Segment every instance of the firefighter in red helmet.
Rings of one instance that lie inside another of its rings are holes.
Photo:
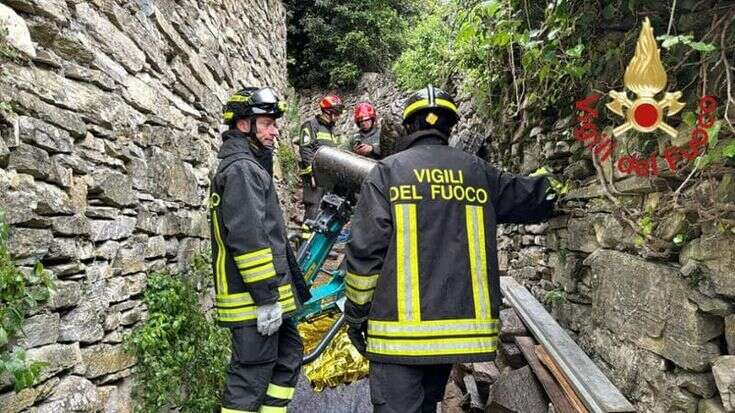
[[[303,188],[303,202],[305,210],[304,221],[308,219],[315,219],[318,213],[319,205],[324,191],[317,187],[313,178],[311,164],[318,148],[323,145],[337,147],[340,143],[334,132],[334,126],[344,109],[342,99],[334,94],[328,94],[319,101],[320,113],[313,118],[303,123],[301,127],[299,146],[301,161]],[[305,226],[303,236],[308,237],[310,232]]]
[[[381,159],[380,136],[380,129],[377,123],[377,114],[373,105],[368,102],[361,102],[356,105],[354,112],[354,120],[358,130],[352,137],[351,145],[352,151],[360,155],[369,157],[375,159]]]

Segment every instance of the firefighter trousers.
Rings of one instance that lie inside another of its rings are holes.
[[[435,413],[437,409],[437,403],[443,400],[447,381],[453,365],[408,365],[390,364],[370,361],[369,376],[371,399],[375,413],[409,413],[428,412]]]
[[[256,326],[248,326],[232,328],[232,357],[226,372],[226,381],[222,399],[222,413],[262,412],[267,413],[286,412],[286,407],[293,397],[298,378],[303,356],[303,345],[295,324],[291,319],[285,319],[278,332],[270,336],[264,336],[257,332]]]
[[[312,175],[302,175],[303,186],[302,201],[305,209],[304,220],[311,219],[316,219],[318,215],[321,201],[325,191],[320,187],[313,185]]]

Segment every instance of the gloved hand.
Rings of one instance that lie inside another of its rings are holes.
[[[279,302],[256,307],[257,325],[257,331],[262,335],[270,336],[276,332],[280,327],[282,323],[282,308]]]
[[[537,176],[546,176],[549,183],[551,189],[559,196],[563,196],[568,192],[569,188],[569,182],[564,183],[557,179],[552,173],[550,168],[545,166],[538,169],[528,176],[534,177]]]
[[[360,354],[365,355],[366,351],[366,342],[367,322],[355,323],[347,321],[348,325],[347,334],[354,347],[357,349]]]

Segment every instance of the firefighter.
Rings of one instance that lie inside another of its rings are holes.
[[[340,143],[338,138],[334,133],[334,127],[344,108],[341,98],[333,94],[328,94],[321,99],[319,103],[321,113],[304,123],[301,128],[299,150],[301,161],[303,188],[303,202],[305,210],[304,221],[317,218],[321,199],[324,194],[323,190],[317,186],[312,175],[311,163],[318,148],[323,145],[337,147]],[[303,227],[303,236],[308,238],[310,234],[307,227]]]
[[[303,356],[303,346],[294,322],[290,319],[301,303],[310,298],[286,235],[286,229],[272,176],[272,150],[279,135],[277,120],[284,113],[284,106],[272,88],[245,88],[231,96],[224,108],[224,119],[229,128],[222,136],[223,142],[218,154],[220,161],[212,181],[210,198],[212,253],[216,295],[215,302],[218,324],[231,329],[232,357],[226,373],[221,412],[225,413],[266,411],[271,412],[286,412],[286,407],[293,396]]]
[[[377,124],[377,114],[373,105],[367,102],[359,102],[354,109],[354,121],[359,130],[353,136],[351,144],[352,151],[360,155],[376,159],[381,159],[380,138],[380,129]]]
[[[496,225],[500,223],[534,223],[550,218],[556,193],[551,191],[548,176],[526,177],[504,173],[475,156],[448,146],[449,134],[459,118],[456,104],[448,93],[430,85],[408,98],[403,114],[403,124],[409,134],[399,142],[399,152],[380,161],[364,182],[353,218],[352,238],[347,247],[346,304],[345,312],[350,340],[370,361],[370,379],[371,399],[376,412],[436,412],[436,402],[442,400],[446,383],[453,363],[490,361],[494,359],[498,340],[498,321],[501,298],[496,242]]]

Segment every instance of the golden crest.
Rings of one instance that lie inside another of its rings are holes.
[[[663,121],[665,108],[667,117],[679,112],[685,105],[679,101],[682,95],[681,91],[665,93],[662,100],[658,101],[653,97],[665,89],[667,82],[667,76],[660,59],[660,50],[657,45],[649,19],[646,17],[637,43],[635,54],[626,68],[624,79],[624,86],[637,95],[636,99],[631,101],[628,97],[626,92],[610,91],[609,96],[614,100],[606,105],[613,112],[626,118],[626,122],[613,130],[613,135],[618,136],[632,128],[642,132],[651,132],[660,128],[672,137],[676,137],[678,131]]]

